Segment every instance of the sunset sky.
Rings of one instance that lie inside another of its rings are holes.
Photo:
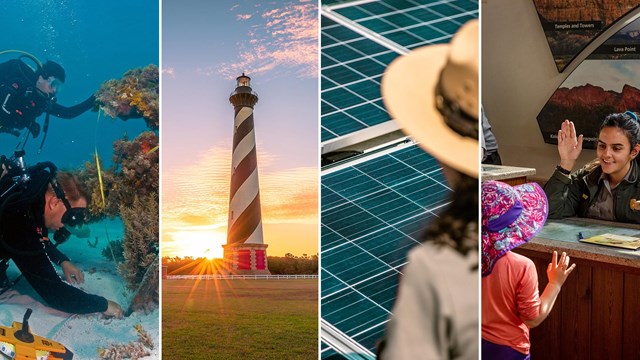
[[[262,3],[252,1],[164,0],[163,4],[162,35],[162,150],[162,256],[221,257],[226,236],[234,110],[227,98],[236,86],[236,79],[243,71],[252,78],[251,85],[260,98],[254,110],[263,225],[268,254],[272,256],[314,254],[318,253],[318,170],[318,108],[317,9],[315,1],[270,1]]]

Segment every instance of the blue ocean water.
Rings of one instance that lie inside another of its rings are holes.
[[[66,70],[66,82],[57,97],[59,104],[69,106],[77,104],[96,92],[103,82],[113,78],[120,78],[128,69],[159,63],[159,6],[157,0],[142,0],[130,1],[120,0],[98,1],[66,0],[22,0],[18,1],[3,1],[0,13],[0,51],[12,49],[25,51],[34,55],[42,62],[50,60],[60,63]],[[25,148],[27,153],[25,160],[29,166],[41,161],[52,161],[60,168],[73,168],[81,166],[86,161],[93,161],[93,153],[96,146],[105,168],[111,164],[112,142],[126,135],[131,139],[147,129],[143,119],[131,119],[127,121],[112,119],[102,114],[98,123],[98,113],[90,111],[74,119],[67,120],[51,117],[48,135],[42,151],[38,153],[43,134],[34,139],[30,137]],[[11,155],[19,142],[19,138],[0,132],[0,154]],[[12,53],[0,55],[0,62],[16,58],[19,54]],[[36,120],[43,126],[45,115]]]
[[[0,7],[0,52],[13,49],[32,53],[42,62],[52,60],[61,64],[66,70],[66,82],[57,95],[58,103],[67,106],[75,105],[95,93],[103,82],[113,78],[120,78],[127,70],[159,63],[159,0],[126,0],[93,1],[71,0],[5,0]],[[135,314],[126,319],[112,322],[90,317],[66,315],[48,308],[24,280],[3,295],[0,324],[6,325],[20,320],[27,306],[34,309],[32,321],[36,333],[63,343],[76,354],[75,358],[88,359],[97,358],[97,348],[106,348],[112,343],[127,343],[138,338],[132,326],[140,322],[158,345],[158,311],[146,316]],[[102,114],[98,123],[98,113],[89,111],[74,119],[67,120],[51,117],[48,135],[42,151],[38,152],[43,135],[27,140],[25,162],[29,165],[44,161],[53,161],[60,169],[80,168],[85,161],[94,161],[94,148],[100,155],[105,169],[111,166],[114,141],[126,135],[130,140],[148,129],[143,119],[122,120],[109,118]],[[85,273],[86,281],[81,288],[88,292],[106,297],[126,308],[132,295],[125,290],[126,285],[116,270],[116,264],[102,257],[101,252],[109,240],[121,240],[125,231],[119,218],[90,224],[91,234],[88,239],[73,237],[60,247]],[[0,132],[0,155],[12,155],[20,138]],[[0,54],[0,62],[17,58],[19,53]],[[7,273],[11,279],[18,277],[18,271],[12,264]],[[149,358],[158,358],[158,350],[153,350]],[[43,126],[45,115],[36,120]],[[93,248],[89,243],[99,241]]]

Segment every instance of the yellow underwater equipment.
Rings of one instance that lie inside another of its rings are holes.
[[[73,353],[60,343],[32,334],[29,328],[28,319],[32,312],[31,308],[26,310],[22,323],[13,321],[12,327],[0,326],[0,359],[30,360],[32,359],[37,360],[58,359],[69,360],[73,358]]]
[[[99,183],[100,187],[100,191],[102,200],[102,209],[106,209],[106,204],[104,192],[104,188],[101,171],[100,163],[98,154],[97,150],[97,146],[95,149],[95,159],[98,176]]]
[[[102,172],[101,170],[99,158],[97,150],[97,126],[99,122],[102,110],[98,110],[96,125],[96,130],[94,136],[95,159],[98,177],[100,187],[100,191],[102,200],[102,209],[104,210],[106,207],[106,202],[104,192],[104,187],[102,177]]]

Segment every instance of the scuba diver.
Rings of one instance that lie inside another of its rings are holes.
[[[123,309],[115,302],[93,294],[89,294],[72,285],[84,283],[84,274],[56,247],[70,236],[69,227],[80,226],[84,221],[88,195],[75,176],[66,172],[58,172],[54,164],[48,162],[40,163],[25,169],[22,158],[24,151],[17,151],[12,159],[0,158],[3,170],[0,179],[0,287],[11,287],[19,278],[10,282],[5,274],[9,259],[13,260],[17,267],[33,288],[49,306],[68,313],[83,314],[101,312],[104,316],[122,318]],[[54,263],[62,268],[66,282],[59,276],[54,267]],[[49,239],[49,230],[54,231],[53,237]]]
[[[0,63],[0,132],[10,133],[15,136],[20,136],[20,130],[27,128],[34,138],[40,134],[40,126],[35,119],[46,112],[44,127],[45,137],[50,115],[66,119],[75,118],[95,106],[96,98],[92,95],[84,101],[74,106],[66,107],[56,103],[56,93],[64,82],[66,77],[63,67],[56,62],[48,61],[42,64],[32,55],[18,51],[11,51],[23,53],[19,58]],[[27,57],[38,66],[35,71],[21,59]]]

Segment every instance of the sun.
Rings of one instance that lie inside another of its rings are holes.
[[[217,252],[215,252],[210,249],[206,249],[204,255],[204,257],[208,260],[213,260],[213,259],[222,257],[222,256],[217,254]]]
[[[173,233],[173,239],[177,249],[178,255],[182,257],[187,257],[200,258],[204,257],[210,260],[223,257],[223,250],[222,245],[226,244],[226,232],[222,232],[218,229],[213,230],[209,229],[189,229],[187,228]]]

